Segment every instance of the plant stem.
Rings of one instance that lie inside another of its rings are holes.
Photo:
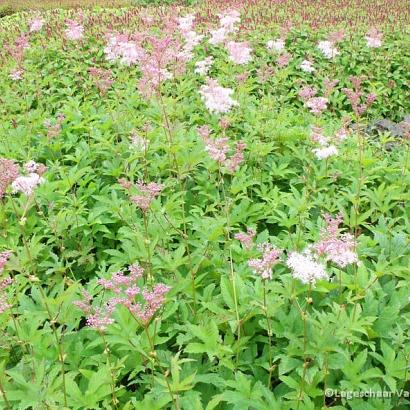
[[[263,283],[263,295],[264,311],[266,315],[267,324],[268,330],[268,339],[269,361],[269,373],[267,387],[270,388],[273,368],[272,367],[272,349],[271,345],[272,341],[272,332],[270,319],[269,317],[267,303],[266,298],[267,294],[266,289],[266,281],[264,278]]]

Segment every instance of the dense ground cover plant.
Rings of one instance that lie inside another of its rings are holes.
[[[371,2],[339,2],[348,17],[361,10],[352,27],[329,13],[331,2],[321,2],[321,8],[300,7],[304,2],[264,2],[237,3],[204,2],[196,8],[173,7],[21,13],[0,22],[1,59],[0,230],[0,407],[7,409],[323,409],[408,409],[409,339],[409,154],[408,35],[402,2],[390,2],[393,25],[382,13],[371,13]],[[381,117],[400,122],[400,136],[369,133],[368,124]],[[333,392],[393,392],[382,397],[338,397]]]

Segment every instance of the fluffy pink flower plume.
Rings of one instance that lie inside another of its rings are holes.
[[[238,105],[238,102],[232,99],[233,90],[229,88],[225,88],[219,85],[217,81],[213,79],[208,79],[206,85],[201,86],[200,91],[201,96],[204,101],[207,108],[211,113],[226,113],[230,111],[232,107]]]
[[[122,64],[129,66],[137,64],[145,55],[143,48],[134,41],[130,40],[129,36],[124,34],[108,34],[107,37],[107,43],[104,52],[108,61],[113,62],[119,61]]]
[[[268,243],[263,243],[258,246],[258,250],[262,253],[262,258],[252,259],[248,261],[248,266],[252,269],[254,273],[260,275],[264,279],[272,279],[272,268],[279,262],[279,258],[281,251],[275,248],[272,244]]]
[[[320,241],[314,245],[314,249],[317,254],[325,257],[326,261],[330,261],[343,268],[350,264],[357,263],[358,261],[358,257],[356,251],[356,244],[353,236],[347,233],[340,235],[339,232],[339,226],[343,220],[341,215],[337,215],[334,219],[330,214],[325,214],[324,217],[327,225],[323,231],[322,229]]]
[[[2,313],[11,307],[10,303],[9,305],[7,298],[8,299],[7,295],[5,291],[12,283],[13,282],[11,278],[6,278],[2,280],[0,280],[0,314]],[[12,253],[11,251],[4,251],[0,253],[0,274],[4,271],[4,267]]]
[[[152,36],[147,38],[149,52],[145,53],[140,62],[140,68],[142,72],[142,76],[139,82],[138,88],[142,95],[147,98],[160,91],[160,86],[162,82],[184,72],[186,64],[186,60],[180,42],[169,37],[159,38]],[[168,70],[172,66],[172,73]]]
[[[203,60],[199,61],[195,64],[195,68],[194,72],[197,74],[201,75],[205,75],[209,73],[208,72],[212,65],[214,60],[212,56],[208,56],[210,57],[207,57]]]
[[[27,34],[21,34],[15,41],[13,45],[5,45],[5,48],[18,65],[20,70],[23,61],[25,49],[26,51],[29,47],[29,38]]]
[[[27,176],[20,176],[15,179],[11,185],[13,194],[19,192],[24,194],[27,196],[31,196],[38,185],[42,184],[46,180],[36,173],[31,173]]]
[[[323,80],[324,86],[324,97],[328,98],[335,87],[339,82],[340,81],[336,79],[332,80],[328,79],[330,78],[326,78]]]
[[[140,320],[144,325],[148,323],[165,302],[165,296],[171,288],[161,283],[155,285],[152,291],[140,287],[137,282],[142,277],[144,270],[136,263],[128,267],[129,273],[127,276],[121,271],[113,273],[109,279],[99,279],[98,283],[105,289],[112,292],[114,296],[108,299],[102,307],[93,308],[92,303],[92,298],[87,291],[83,291],[83,299],[73,303],[87,315],[87,325],[100,331],[104,331],[108,325],[114,322],[112,316],[117,306],[121,305],[127,308],[133,316]],[[139,297],[143,304],[135,299]]]
[[[67,19],[66,22],[67,27],[65,30],[65,38],[71,41],[77,41],[82,39],[84,34],[84,27],[79,23],[73,20]]]
[[[323,129],[319,127],[312,127],[310,137],[311,141],[320,147],[312,150],[318,159],[325,159],[331,156],[337,155],[338,151],[337,146],[341,144],[348,136],[348,131],[345,127],[344,125],[332,136],[328,137],[323,134]]]
[[[213,45],[217,45],[224,42],[229,34],[233,33],[238,29],[236,25],[240,22],[240,13],[235,10],[231,10],[219,15],[219,20],[220,28],[210,31],[211,37],[209,43]]]
[[[334,42],[329,41],[325,40],[327,41],[320,41],[317,46],[318,48],[323,54],[327,59],[332,59],[341,53],[339,51],[334,45]]]
[[[236,141],[235,151],[231,157],[227,157],[230,150],[229,138],[225,137],[217,138],[213,138],[209,137],[210,131],[206,125],[202,127],[198,128],[198,131],[202,137],[204,141],[205,145],[205,150],[210,156],[213,160],[217,161],[219,165],[226,168],[229,172],[234,173],[242,163],[244,159],[243,152],[247,145],[242,141]]]
[[[324,97],[312,97],[305,102],[305,107],[309,108],[310,112],[316,115],[320,115],[323,111],[327,109],[327,107],[328,99]]]
[[[24,69],[16,68],[12,70],[9,76],[13,81],[18,81],[23,79],[24,71]]]
[[[3,197],[9,185],[10,185],[18,178],[19,174],[19,169],[13,160],[6,159],[4,158],[0,158],[0,199]]]
[[[373,48],[377,48],[381,47],[382,43],[383,33],[379,31],[375,28],[371,28],[367,33],[365,37],[368,47]]]
[[[185,44],[182,51],[180,55],[185,61],[189,61],[193,56],[192,52],[195,47],[201,42],[204,36],[197,33],[193,30],[195,16],[191,14],[184,17],[178,18],[178,23],[181,34],[185,41]]]
[[[282,53],[277,59],[277,61],[278,67],[282,68],[288,65],[290,61],[292,56],[288,53]]]
[[[324,265],[318,261],[317,256],[313,254],[309,248],[300,253],[296,252],[291,252],[288,257],[286,264],[291,269],[292,277],[299,280],[305,284],[311,284],[314,286],[318,280],[328,280],[329,276]]]
[[[251,51],[252,51],[250,47],[248,42],[241,42],[229,41],[226,46],[228,51],[230,60],[237,64],[246,64],[252,60]]]
[[[47,168],[44,164],[38,163],[32,160],[31,160],[24,164],[24,169],[25,169],[27,173],[35,173],[41,176],[42,175],[46,172]]]
[[[35,18],[30,21],[30,25],[29,29],[30,33],[37,32],[41,30],[45,22],[44,19],[40,18]]]
[[[139,195],[130,196],[130,200],[136,205],[144,212],[148,211],[150,207],[152,202],[161,192],[164,188],[164,185],[153,182],[146,184],[142,182],[138,182],[136,185],[140,193]]]
[[[349,78],[353,86],[353,89],[343,88],[343,91],[347,97],[352,107],[354,113],[358,116],[363,115],[370,107],[377,98],[376,94],[371,93],[366,96],[364,96],[361,85],[364,79],[363,75],[359,77],[351,76]]]
[[[312,87],[307,86],[303,86],[298,93],[298,96],[305,102],[312,98],[317,94],[317,90]]]
[[[253,238],[254,238],[256,234],[256,230],[255,230],[251,228],[247,228],[247,232],[240,232],[235,234],[234,239],[239,240],[246,250],[247,249],[251,249],[253,246]]]
[[[266,44],[267,49],[270,50],[277,52],[281,52],[285,50],[285,40],[281,38],[280,38],[276,40],[269,40]]]
[[[313,62],[309,60],[303,60],[299,67],[300,67],[301,70],[308,73],[311,73],[315,71],[315,69],[313,66]]]

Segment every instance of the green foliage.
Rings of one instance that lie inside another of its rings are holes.
[[[361,31],[341,42],[338,63],[326,60],[315,47],[325,34],[300,27],[289,30],[286,48],[293,56],[288,66],[278,70],[274,55],[265,48],[266,40],[279,36],[276,28],[239,33],[253,44],[253,60],[246,68],[233,64],[222,47],[198,45],[185,73],[163,83],[160,97],[145,98],[137,91],[140,69],[107,62],[103,53],[103,36],[90,33],[84,42],[62,44],[59,30],[49,37],[43,32],[33,34],[25,55],[23,80],[13,82],[8,75],[15,65],[5,60],[0,75],[0,157],[14,159],[20,168],[31,159],[46,165],[45,180],[30,197],[8,191],[0,203],[0,251],[13,250],[2,275],[14,278],[5,295],[12,307],[0,314],[0,409],[172,409],[190,410],[397,409],[409,409],[410,399],[398,393],[408,389],[410,349],[408,280],[410,271],[409,140],[365,133],[367,123],[384,116],[399,122],[408,111],[407,34],[386,30],[381,49],[366,48]],[[96,282],[138,261],[146,271],[141,286],[162,282],[172,287],[162,307],[148,324],[140,322],[122,305],[113,312],[114,323],[99,331],[86,325],[85,314],[75,305],[85,288],[94,299],[94,305],[102,308],[109,292]],[[342,230],[356,236],[360,263],[342,268],[327,260],[326,268],[331,278],[312,287],[294,279],[286,263],[287,255],[317,242],[323,230],[323,213],[342,214]],[[194,73],[194,63],[209,55],[216,58],[209,75],[233,90],[239,105],[223,117],[230,123],[224,128],[219,116],[208,113],[198,92],[205,79]],[[223,172],[209,155],[196,128],[208,124],[213,136],[246,143],[245,160],[235,173]],[[261,257],[256,245],[247,250],[233,237],[251,226],[256,230],[255,245],[268,242],[283,250],[280,262],[272,269],[272,280],[264,280],[247,265],[250,259]],[[340,154],[321,161],[311,151],[316,147],[309,137],[312,123],[322,127],[328,136],[340,129],[346,116],[356,125],[338,148]],[[309,113],[296,93],[306,84],[322,89],[324,77],[340,79],[329,99],[329,109],[318,118]],[[145,214],[131,202],[127,191],[117,182],[121,177],[130,181],[161,182],[165,186]],[[355,117],[342,88],[352,86],[348,76],[364,74],[363,92],[375,92],[378,98],[362,118]],[[114,81],[106,93],[100,93],[87,71],[90,67],[108,68]],[[329,389],[335,392],[391,391],[397,393],[385,399],[327,396]],[[8,28],[27,27],[26,16],[18,15],[1,24],[0,39],[10,41]],[[300,62],[309,56],[315,61],[316,75],[308,75],[299,69]],[[64,115],[58,134],[50,137],[45,119],[55,125],[59,114]],[[130,145],[133,132],[150,142],[143,150]],[[61,25],[67,14],[59,11],[46,17]],[[264,80],[261,73],[268,64],[276,70]]]

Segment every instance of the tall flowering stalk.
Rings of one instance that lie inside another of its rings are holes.
[[[150,355],[157,363],[167,380],[167,375],[157,357],[155,351],[155,346],[149,333],[148,326],[156,314],[166,302],[165,295],[170,291],[170,287],[162,283],[158,283],[154,285],[152,290],[140,286],[138,282],[143,276],[144,270],[138,263],[128,266],[128,275],[122,271],[114,272],[109,279],[99,279],[98,284],[104,289],[113,295],[101,304],[94,306],[92,297],[87,291],[83,291],[82,299],[74,302],[75,306],[81,310],[87,317],[87,326],[94,329],[99,332],[103,340],[106,352],[109,352],[109,348],[105,338],[104,334],[108,326],[114,322],[113,314],[118,307],[122,306],[126,308],[139,325],[143,327],[152,350]],[[112,388],[113,402],[116,406],[117,400],[115,393],[115,376],[112,369],[111,362],[111,358],[109,364],[112,373]],[[170,394],[176,409],[178,407],[169,382],[167,382]]]
[[[267,387],[271,388],[271,382],[273,369],[272,362],[272,337],[273,335],[271,325],[271,320],[267,303],[267,296],[266,281],[272,279],[272,269],[279,261],[279,257],[282,252],[269,243],[263,243],[258,246],[258,249],[263,255],[259,258],[249,260],[248,264],[254,273],[262,278],[263,286],[263,310],[266,317],[268,332],[268,347],[269,365]]]

